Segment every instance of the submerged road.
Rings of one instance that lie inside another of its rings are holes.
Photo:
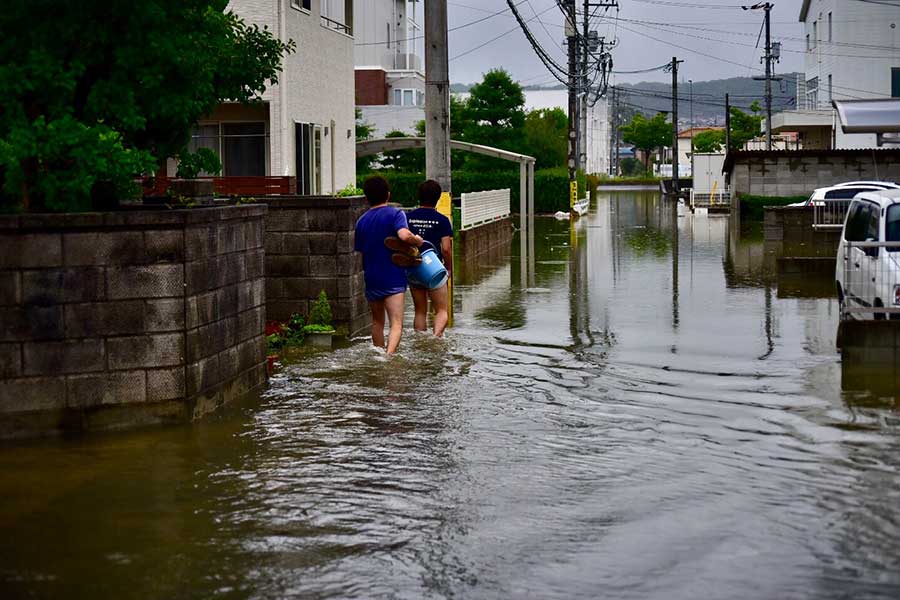
[[[782,291],[764,263],[761,236],[727,218],[679,215],[656,194],[623,192],[602,196],[571,233],[569,223],[537,218],[533,285],[521,271],[516,239],[510,250],[458,267],[455,326],[444,341],[408,334],[399,356],[389,360],[363,343],[284,366],[261,401],[193,426],[0,447],[0,598],[632,598],[639,599],[756,598],[900,598],[900,422],[891,395],[845,385],[835,344],[838,302],[818,292]]]

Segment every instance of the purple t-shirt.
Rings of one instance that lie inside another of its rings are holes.
[[[402,210],[388,205],[381,205],[370,209],[357,221],[355,231],[355,250],[362,253],[366,287],[366,298],[371,301],[378,300],[391,295],[404,292],[407,287],[407,278],[404,270],[394,265],[391,259],[392,252],[383,244],[386,237],[396,236],[399,229],[408,228],[406,215]]]

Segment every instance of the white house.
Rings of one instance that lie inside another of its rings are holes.
[[[192,136],[191,148],[208,147],[218,152],[223,164],[222,176],[295,176],[298,194],[330,194],[355,181],[355,136],[353,50],[353,0],[231,0],[228,7],[248,23],[265,27],[283,41],[294,40],[297,50],[284,59],[279,83],[266,90],[261,104],[249,106],[233,103],[222,103],[213,113],[199,122]]]
[[[831,100],[900,97],[900,3],[838,0],[803,0],[799,20],[804,24],[805,78],[797,83],[797,110],[772,115],[773,132],[798,131],[805,148],[867,148],[876,146],[875,136],[862,134],[846,135],[836,126]]]
[[[353,0],[354,17],[356,21],[354,55],[356,104],[362,113],[363,120],[373,126],[373,135],[381,136],[393,130],[414,133],[416,122],[424,119],[425,76],[424,71],[424,32],[421,25],[424,15],[423,2],[416,0]]]

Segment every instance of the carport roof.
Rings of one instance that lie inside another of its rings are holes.
[[[833,105],[837,112],[844,133],[900,133],[900,98],[889,98],[885,99],[851,100],[834,100]]]

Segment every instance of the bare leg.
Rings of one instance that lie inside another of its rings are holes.
[[[448,302],[449,302],[448,286],[446,284],[440,288],[430,291],[429,294],[435,313],[433,327],[435,337],[442,337],[449,320]]]
[[[414,324],[415,331],[425,331],[427,327],[427,323],[428,291],[422,288],[410,287],[410,289],[413,299],[415,311]]]
[[[379,348],[384,348],[385,342],[384,336],[385,316],[385,304],[384,299],[369,302],[372,318],[372,328],[371,332],[373,345]]]
[[[389,319],[390,329],[387,350],[387,354],[394,354],[397,350],[399,346],[402,334],[405,293],[399,293],[387,297],[382,300]]]

